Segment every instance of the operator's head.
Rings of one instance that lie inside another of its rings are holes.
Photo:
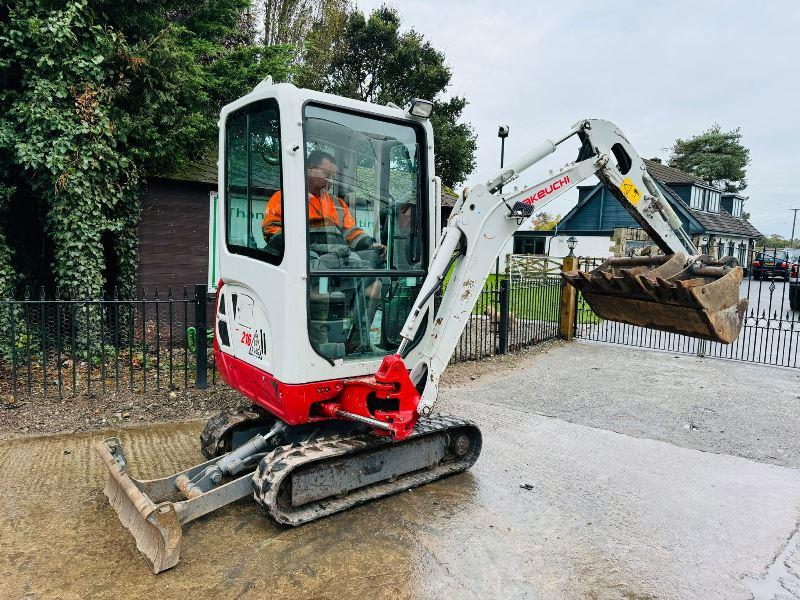
[[[337,165],[334,157],[330,154],[320,150],[314,150],[308,155],[307,162],[307,173],[308,191],[313,195],[317,196],[330,185],[335,178],[337,173]]]

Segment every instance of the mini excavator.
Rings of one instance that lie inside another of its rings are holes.
[[[95,445],[110,474],[104,492],[155,574],[178,563],[184,524],[248,495],[280,524],[298,525],[468,469],[478,458],[482,442],[478,426],[460,417],[433,413],[439,382],[498,254],[534,210],[595,174],[663,252],[658,255],[609,259],[594,271],[561,273],[566,283],[580,290],[593,311],[602,318],[728,343],[737,338],[748,301],[738,297],[743,271],[731,257],[722,261],[700,254],[634,148],[616,125],[596,118],[579,121],[562,135],[534,147],[456,203],[444,228],[440,225],[441,181],[435,174],[431,102],[415,98],[404,108],[372,104],[267,81],[221,111],[219,130],[219,267],[213,347],[218,371],[227,384],[251,400],[249,410],[222,413],[210,419],[199,440],[207,461],[159,480],[138,480],[130,476],[119,438],[108,438]],[[502,188],[573,137],[580,146],[577,159],[535,185],[504,193]]]

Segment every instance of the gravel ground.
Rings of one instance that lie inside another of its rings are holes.
[[[249,402],[224,384],[220,383],[205,390],[192,389],[186,397],[181,390],[143,394],[124,391],[117,395],[110,393],[103,395],[81,396],[59,400],[53,396],[19,401],[13,404],[0,404],[0,440],[23,436],[98,430],[134,424],[166,422],[194,421],[204,419],[223,409],[248,406]]]

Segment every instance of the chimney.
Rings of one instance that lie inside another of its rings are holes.
[[[658,157],[654,157],[649,159],[650,161],[662,164],[662,159]]]

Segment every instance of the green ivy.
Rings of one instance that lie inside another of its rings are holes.
[[[0,227],[0,300],[5,299],[12,295],[16,282],[16,274],[13,268],[12,261],[13,252],[8,243],[6,233],[4,228]],[[0,223],[7,223],[8,207],[9,201],[14,192],[14,188],[0,182]]]
[[[269,73],[277,80],[286,79],[294,55],[289,47],[262,48],[253,44],[255,30],[246,18],[248,0],[119,2],[110,0],[19,1],[0,5],[0,113],[0,212],[13,196],[41,201],[44,252],[42,259],[49,262],[48,286],[93,299],[117,289],[120,297],[133,297],[137,263],[137,228],[140,216],[140,187],[148,175],[171,172],[216,145],[216,122],[221,106],[245,93]],[[33,274],[14,272],[13,252],[4,230],[0,232],[0,293],[7,294]],[[2,220],[3,227],[12,227],[11,219]]]

